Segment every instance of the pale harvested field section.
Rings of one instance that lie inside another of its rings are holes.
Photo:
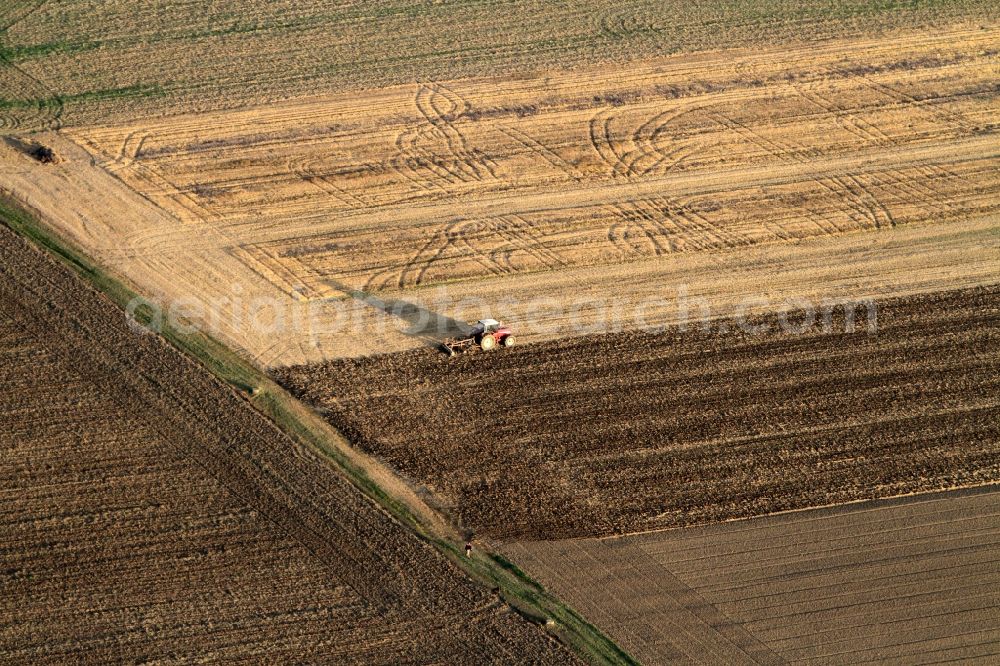
[[[866,41],[836,42],[809,49],[680,56],[637,64],[507,80],[432,82],[283,104],[245,112],[185,116],[118,127],[72,129],[66,133],[87,152],[51,135],[65,163],[43,168],[6,146],[0,183],[52,223],[155,296],[220,303],[220,335],[268,366],[413,347],[425,341],[371,324],[380,313],[352,290],[407,300],[427,297],[426,287],[448,284],[454,297],[531,299],[569,293],[643,299],[670,285],[687,284],[724,310],[756,284],[760,293],[839,296],[913,292],[994,282],[999,163],[996,31],[976,29],[910,37],[889,45]],[[235,284],[243,303],[266,297],[287,308],[314,306],[312,325],[275,335],[229,324]],[[539,338],[560,325],[559,314],[525,317],[523,336]],[[346,312],[359,327],[333,331]],[[669,309],[653,307],[650,317],[669,319]],[[597,315],[584,309],[577,318],[593,322]],[[833,266],[821,257],[841,256]]]
[[[674,253],[719,250],[927,222],[955,223],[996,211],[998,204],[998,57],[995,32],[974,31],[889,45],[868,42],[736,57],[694,56],[615,70],[607,68],[517,80],[430,83],[226,116],[200,116],[117,128],[72,130],[69,134],[99,158],[108,170],[189,225],[206,226],[240,245],[231,249],[266,279],[310,297],[341,296],[345,287],[373,291],[633,260]],[[151,230],[124,239],[138,253],[199,245],[187,226]]]
[[[1000,279],[996,229],[1000,196],[996,28],[911,35],[891,43],[855,40],[804,48],[675,56],[648,62],[506,79],[433,82],[279,104],[250,111],[183,116],[108,127],[76,128],[46,137],[65,162],[41,166],[8,146],[0,146],[0,184],[66,234],[158,298],[192,297],[215,312],[216,334],[270,366],[410,348],[427,343],[427,336],[401,334],[370,298],[425,302],[447,285],[450,301],[431,310],[444,317],[470,318],[453,305],[462,298],[482,299],[502,316],[519,317],[499,301],[619,297],[634,303],[684,284],[723,314],[747,295],[816,297],[903,294],[994,282]],[[240,307],[268,298],[283,314],[309,308],[309,325],[275,331],[237,324]],[[542,339],[566,324],[566,308],[519,316],[522,340]],[[657,303],[645,312],[651,321],[670,321],[677,311]],[[597,324],[601,312],[585,304],[573,319]]]
[[[983,492],[947,493],[903,500],[818,510],[700,528],[651,533],[604,540],[576,540],[509,544],[504,548],[517,563],[607,631],[621,645],[646,663],[928,664],[955,661],[993,662],[1000,654],[1000,564],[1000,493]]]

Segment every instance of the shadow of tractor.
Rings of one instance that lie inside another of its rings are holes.
[[[453,337],[463,337],[469,335],[473,327],[467,324],[432,310],[418,303],[401,299],[383,299],[370,292],[354,288],[332,279],[325,279],[324,283],[354,299],[401,321],[407,325],[400,331],[405,335],[423,340],[429,347],[441,348],[443,339]]]

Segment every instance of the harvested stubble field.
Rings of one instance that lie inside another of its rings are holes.
[[[453,358],[425,350],[281,369],[276,376],[301,398],[328,412],[328,418],[361,446],[432,491],[456,519],[479,533],[502,539],[539,539],[623,533],[723,520],[841,502],[1000,481],[1000,286],[883,301],[877,311],[878,333],[870,333],[859,313],[857,331],[847,332],[839,309],[827,334],[818,325],[801,334],[783,333],[775,316],[762,317],[753,324],[770,326],[770,332],[676,331],[580,337],[490,353],[470,353]]]
[[[952,223],[997,210],[1000,177],[997,173],[1000,52],[998,32],[971,31],[912,40],[903,55],[898,44],[861,43],[745,57],[736,61],[712,57],[510,80],[422,84],[285,107],[66,132],[121,180],[153,200],[187,226],[131,235],[126,246],[138,254],[191,246],[193,229],[210,226],[220,240],[249,240],[234,250],[266,280],[307,297],[343,296],[343,286],[370,291],[396,290],[491,276],[540,272],[683,252],[716,250],[892,227],[921,222]]]
[[[270,2],[264,0],[164,1],[145,4],[120,0],[96,3],[83,0],[6,0],[0,8],[0,127],[29,130],[185,111],[242,107],[285,98],[456,77],[505,74],[598,62],[631,60],[681,51],[763,46],[785,41],[806,42],[858,34],[888,35],[915,25],[939,27],[960,22],[973,27],[1000,19],[1000,11],[992,0],[811,0],[807,2],[711,0],[693,3],[682,0],[577,0],[571,3],[542,0],[374,0]]]
[[[132,332],[119,309],[0,225],[0,531],[0,651],[4,659],[28,663],[56,661],[183,663],[240,659],[342,663],[457,663],[572,662],[572,658],[535,626],[525,621],[376,506],[314,453],[291,441],[246,401],[156,337]]]
[[[130,278],[147,293],[169,300],[193,296],[220,315],[217,334],[268,366],[416,347],[424,341],[375,324],[382,313],[354,290],[400,300],[433,298],[436,287],[447,284],[452,301],[517,299],[621,296],[634,302],[659,294],[665,284],[687,284],[723,311],[746,294],[814,295],[901,294],[995,282],[1000,173],[998,27],[907,34],[891,42],[859,38],[801,47],[688,55],[520,77],[422,83],[290,102],[247,111],[188,115],[101,127],[79,127],[40,137],[65,160],[59,165],[41,165],[7,146],[0,147],[0,184],[83,247]],[[308,308],[314,325],[281,332],[236,325],[233,304],[269,299],[283,314]],[[553,314],[524,322],[522,335],[539,339],[566,323]],[[653,308],[651,318],[670,318],[670,307]],[[601,313],[585,307],[579,317],[593,322]],[[347,317],[359,325],[336,329]]]
[[[906,666],[949,663],[996,663],[1000,650],[1000,568],[996,550],[1000,543],[1000,492],[993,488],[985,492],[958,491],[798,513],[699,528],[666,531],[616,538],[510,544],[504,549],[520,565],[607,630],[615,640],[646,664],[876,664]]]

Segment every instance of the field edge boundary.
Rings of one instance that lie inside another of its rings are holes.
[[[620,539],[687,530],[698,530],[702,531],[719,530],[743,525],[751,529],[760,527],[759,523],[766,521],[772,522],[799,516],[809,519],[882,509],[912,504],[947,500],[951,497],[965,497],[983,494],[1000,493],[1000,480],[990,480],[977,483],[925,490],[881,497],[866,498],[784,510],[750,516],[715,521],[696,523],[682,526],[630,531],[600,536],[568,537],[557,541],[587,541],[591,540],[612,541]],[[532,540],[518,540],[510,543],[530,542]]]

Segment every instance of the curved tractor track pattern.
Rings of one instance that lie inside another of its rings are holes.
[[[86,136],[77,138],[78,144],[87,149],[93,157],[94,162],[120,181],[131,187],[144,198],[182,222],[194,226],[206,224],[222,216],[221,212],[215,209],[209,197],[200,196],[191,188],[179,188],[169,176],[165,175],[154,159],[145,159],[142,154],[144,147],[152,138],[152,133],[144,130],[134,130],[125,134],[123,139],[115,145],[104,147],[96,141]],[[148,253],[154,246],[169,247],[169,232],[161,229],[147,229],[129,234],[129,247]]]
[[[866,118],[862,110],[845,107],[830,97],[837,92],[831,86],[832,80],[858,82],[875,93],[885,105],[897,105],[930,117],[936,124],[954,130],[958,136],[975,134],[975,125],[962,115],[928,101],[923,101],[892,86],[875,81],[871,76],[853,76],[842,69],[832,68],[817,78],[793,84],[792,91],[822,114],[831,117],[841,129],[856,139],[859,146],[885,149],[897,146],[900,138],[891,136],[882,127]],[[943,165],[930,164],[921,166],[918,177],[905,178],[897,171],[889,170],[880,174],[871,185],[888,187],[897,191],[902,199],[919,202],[926,209],[941,215],[953,215],[953,207],[941,200],[941,194],[930,187],[928,183],[941,178],[961,178]],[[855,214],[854,218],[879,229],[884,224],[894,225],[893,218],[884,204],[872,194],[871,187],[858,182],[857,175],[829,180],[825,185],[839,188],[845,192]],[[806,152],[799,150],[792,152],[801,161],[808,159]]]
[[[869,228],[876,229],[895,226],[895,220],[883,201],[876,195],[871,185],[865,183],[863,177],[847,173],[842,173],[813,179],[817,186],[830,193],[835,201],[842,201],[845,207],[843,212],[860,228]],[[790,159],[806,166],[811,162],[806,147],[770,139],[747,125],[720,113],[712,115],[720,125],[742,136],[749,142],[756,145],[762,150],[779,158]]]
[[[752,244],[752,240],[735,231],[723,228],[692,208],[667,197],[657,197],[616,204],[609,207],[618,220],[608,231],[608,240],[624,255],[661,255],[674,252],[719,250]]]
[[[410,183],[426,191],[450,194],[456,186],[496,179],[496,162],[479,148],[472,147],[462,129],[463,115],[470,110],[469,103],[441,83],[420,84],[414,98],[414,104],[423,124],[400,131],[395,143],[399,155],[391,164]]]
[[[663,175],[678,167],[691,155],[698,151],[706,150],[711,147],[686,140],[680,141],[670,134],[671,125],[677,121],[705,109],[708,105],[696,105],[691,107],[678,109],[672,108],[655,113],[639,125],[623,140],[617,139],[613,126],[616,120],[615,107],[602,108],[589,120],[589,135],[591,147],[608,167],[613,178],[641,178],[652,174]]]
[[[59,129],[63,108],[62,100],[42,81],[32,76],[16,65],[0,56],[0,95],[6,102],[0,106],[0,132],[15,133]]]
[[[643,11],[641,7],[626,7],[619,6],[603,8],[595,12],[593,23],[600,35],[615,41],[634,40],[638,38],[648,38],[657,39],[660,33],[664,32],[664,26],[649,13]]]
[[[449,223],[429,234],[425,244],[399,269],[389,269],[378,272],[367,281],[363,290],[404,289],[423,285],[430,280],[430,274],[435,271],[458,276],[483,272],[490,275],[504,275],[530,270],[555,270],[567,266],[568,262],[546,244],[544,236],[533,223],[521,215],[513,214],[481,220],[461,220]]]
[[[914,177],[905,177],[896,170],[883,173],[879,184],[890,186],[900,193],[901,198],[918,203],[926,209],[943,216],[954,216],[954,207],[942,199],[941,193],[934,190],[930,184],[939,179],[962,178],[943,165],[930,164],[917,167]],[[841,127],[858,138],[860,144],[877,148],[889,148],[897,144],[897,140],[890,136],[878,125],[867,120],[860,114],[845,110],[836,109],[831,100],[815,90],[820,87],[817,83],[796,88],[802,96],[816,105],[819,109],[834,113]],[[920,100],[891,86],[874,81],[871,77],[861,76],[859,80],[890,103],[897,104],[929,116],[942,126],[950,128],[959,135],[970,135],[975,133],[974,124],[960,114],[950,111],[932,103]],[[848,76],[841,70],[831,70],[832,74],[842,77]]]

